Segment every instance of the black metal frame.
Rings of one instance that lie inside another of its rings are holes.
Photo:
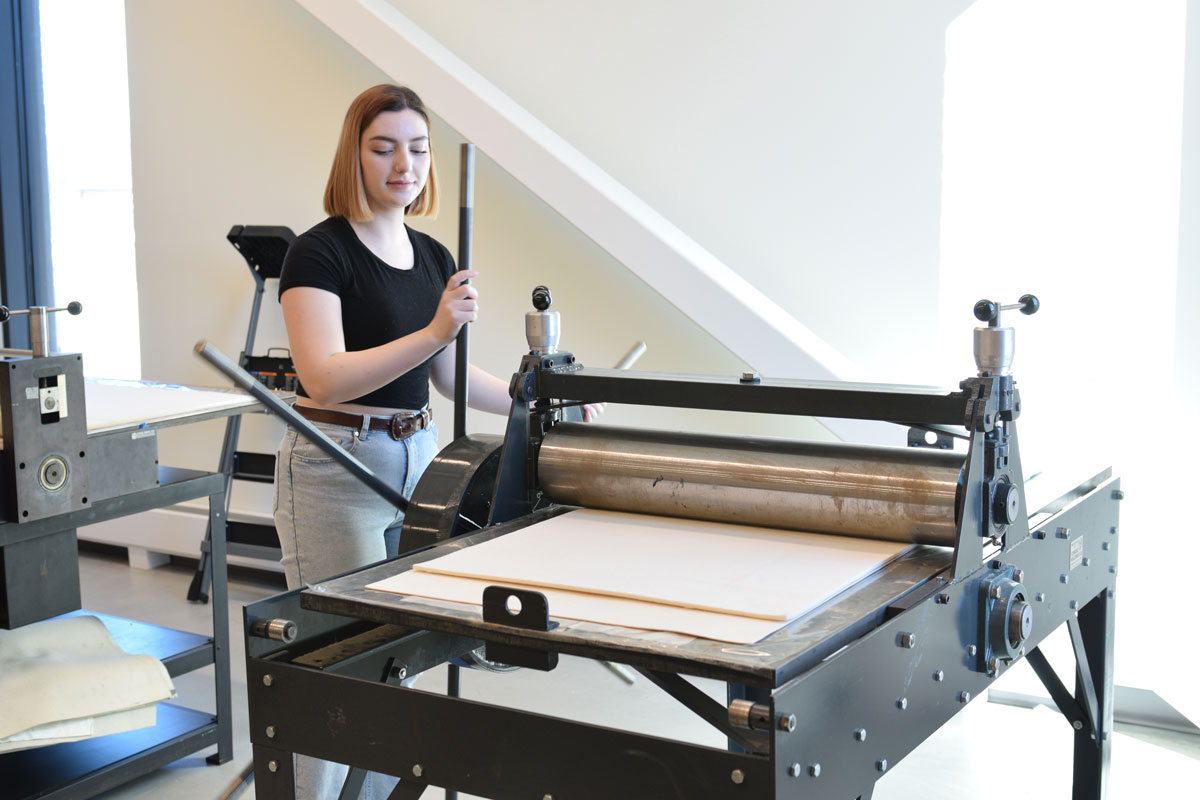
[[[217,751],[208,757],[209,763],[220,764],[232,759],[232,721],[227,584],[224,530],[224,475],[159,466],[159,487],[97,502],[85,509],[25,524],[0,523],[0,548],[65,532],[73,539],[75,528],[207,496],[209,500],[209,522],[219,534],[213,537],[213,632],[211,637],[186,633],[133,621],[100,615],[119,645],[129,653],[148,653],[163,661],[172,677],[212,664],[215,670],[215,715],[170,704],[159,704],[159,723],[153,728],[0,755],[0,771],[5,777],[5,796],[71,800],[92,797],[187,755],[216,745]]]
[[[287,645],[247,635],[247,673],[258,792],[262,798],[292,798],[292,753],[303,753],[401,777],[395,797],[417,797],[429,783],[492,798],[545,797],[869,797],[878,778],[983,691],[1016,660],[1029,655],[1049,687],[1061,684],[1046,671],[1037,645],[1053,630],[1068,623],[1080,665],[1075,695],[1051,689],[1075,732],[1074,798],[1102,798],[1112,726],[1112,646],[1119,484],[1113,477],[1090,482],[1048,511],[1008,520],[1001,501],[1006,486],[1023,486],[1015,423],[1021,404],[1010,378],[985,376],[964,381],[961,392],[944,394],[917,389],[652,375],[581,369],[569,353],[526,357],[512,384],[514,403],[498,465],[490,527],[414,554],[247,607],[247,618],[293,619],[302,637]],[[569,403],[584,400],[881,419],[907,423],[964,426],[971,441],[958,511],[958,544],[954,552],[917,546],[892,566],[754,646],[755,655],[699,640],[673,651],[630,637],[520,628],[485,620],[477,613],[369,591],[367,584],[449,551],[503,535],[564,508],[537,508],[536,449],[543,431],[576,410]],[[397,663],[415,673],[455,650],[464,652],[482,641],[535,655],[570,654],[632,665],[731,739],[727,751],[409,690],[380,680]],[[731,729],[721,705],[695,695],[682,674],[726,680],[730,697],[752,700],[766,730]],[[1007,627],[1011,611],[1024,603],[1033,610],[1028,637],[1013,641]],[[316,663],[305,654],[336,650],[341,642],[353,675],[336,658]],[[337,718],[311,703],[311,697],[337,697]]]

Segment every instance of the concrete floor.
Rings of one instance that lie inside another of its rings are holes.
[[[980,697],[877,783],[875,800],[961,800],[1010,800],[1014,793],[1030,800],[1070,797],[1072,732],[1061,715],[1044,708],[1030,710],[994,704]],[[546,674],[524,671],[503,676],[467,670],[462,671],[462,692],[465,697],[717,746],[723,738],[642,678],[630,687],[595,662],[565,657],[556,671]],[[241,605],[283,591],[281,578],[263,573],[236,570],[230,581],[231,656],[233,665],[234,759],[218,768],[205,764],[204,753],[186,757],[164,769],[102,795],[107,800],[130,800],[162,797],[217,800],[250,763],[241,625]],[[211,630],[210,607],[188,603],[184,598],[194,566],[183,562],[150,571],[130,569],[121,553],[86,551],[80,555],[84,608],[196,632]],[[1200,736],[1165,734],[1138,728],[1119,728],[1114,738],[1109,798],[1200,797]],[[182,704],[212,711],[212,667],[179,677],[176,682]],[[444,668],[423,675],[416,686],[432,691],[445,690]],[[724,686],[701,680],[703,688],[723,700]],[[442,791],[430,789],[424,798],[443,798]],[[253,785],[240,797],[254,798]]]

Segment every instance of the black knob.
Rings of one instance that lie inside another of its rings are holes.
[[[5,306],[0,306],[0,323],[6,322],[10,319],[11,315],[9,309]]]
[[[999,311],[998,305],[994,302],[983,298],[974,305],[974,314],[978,320],[985,322],[991,322],[997,318]]]
[[[1031,294],[1026,294],[1019,297],[1020,311],[1026,315],[1031,315],[1037,312],[1040,307],[1040,302],[1037,297]]]
[[[995,521],[1002,525],[1011,525],[1018,519],[1020,510],[1020,491],[1016,486],[1010,483],[1002,483],[996,488],[993,498],[993,516]]]
[[[550,290],[545,285],[539,285],[533,290],[532,299],[534,308],[539,311],[545,311],[550,307],[552,300]]]
[[[68,304],[67,309],[70,315],[79,315],[82,311],[82,304],[77,301],[73,301]]]

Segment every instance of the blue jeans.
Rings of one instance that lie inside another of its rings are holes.
[[[324,452],[289,427],[284,436],[276,460],[274,517],[282,552],[282,560],[289,589],[310,585],[334,576],[397,555],[402,513]],[[326,423],[313,424],[385,481],[400,488],[405,497],[410,497],[421,474],[438,451],[438,432],[435,424],[399,442],[385,432],[360,430]]]
[[[284,436],[276,460],[274,516],[289,590],[309,585],[397,554],[403,514],[316,446],[289,427]],[[324,423],[312,423],[384,480],[400,488],[405,498],[410,497],[421,474],[438,451],[438,430],[434,425],[398,442],[385,432],[366,431]],[[295,758],[296,797],[302,800],[335,800],[347,773],[347,766],[298,754]],[[383,800],[389,796],[398,779],[385,775],[369,772],[361,794],[362,800]]]

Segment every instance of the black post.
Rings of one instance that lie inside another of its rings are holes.
[[[462,148],[461,166],[458,265],[460,270],[471,269],[472,224],[473,219],[474,163],[475,148],[472,143],[463,143]],[[456,352],[454,438],[458,439],[466,434],[466,420],[468,405],[469,340],[469,325],[463,325],[458,334],[456,342]]]
[[[470,143],[463,143],[461,152],[460,210],[459,221],[458,266],[461,270],[471,269],[475,146]],[[454,424],[454,439],[458,439],[466,435],[466,420],[468,405],[469,343],[469,325],[463,325],[457,337],[456,346]],[[453,664],[448,664],[447,697],[458,697],[460,692],[459,668]],[[457,792],[448,789],[445,794],[447,800],[456,800]]]

